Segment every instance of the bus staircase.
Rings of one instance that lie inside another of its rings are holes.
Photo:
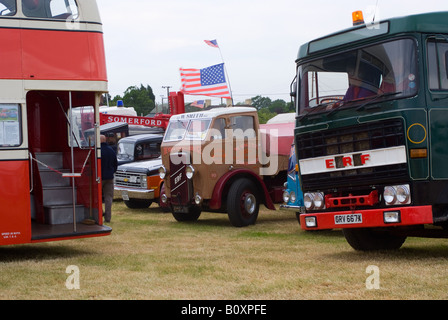
[[[48,239],[79,237],[79,236],[96,234],[97,235],[109,234],[112,230],[110,227],[93,223],[91,217],[92,213],[90,209],[82,205],[76,204],[76,186],[72,187],[72,178],[81,176],[83,171],[92,152],[88,154],[81,173],[71,173],[72,170],[63,168],[63,156],[61,152],[46,152],[44,153],[36,153],[32,156],[33,166],[37,171],[34,179],[40,181],[34,181],[32,185],[40,187],[33,188],[35,196],[33,202],[34,212],[32,212],[32,241],[42,241]]]
[[[46,224],[55,225],[68,224],[73,223],[73,210],[75,210],[76,222],[78,223],[84,220],[86,216],[86,209],[83,205],[73,204],[74,200],[76,203],[76,185],[73,191],[71,183],[71,179],[65,176],[69,174],[71,170],[63,168],[63,157],[61,152],[48,152],[44,153],[35,153],[42,185],[43,204],[44,212],[44,220]]]

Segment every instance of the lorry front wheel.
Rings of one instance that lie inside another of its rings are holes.
[[[343,229],[343,233],[348,243],[356,250],[363,251],[386,250],[396,250],[400,248],[406,240],[406,236],[401,236],[392,234],[388,231],[376,230],[369,228],[355,228],[351,229]]]
[[[227,199],[227,207],[229,219],[233,226],[238,227],[242,227],[255,224],[258,216],[259,209],[259,205],[257,188],[251,180],[247,179],[239,179],[233,183],[229,191]]]

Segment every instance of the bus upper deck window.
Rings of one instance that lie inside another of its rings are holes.
[[[0,0],[0,16],[12,16],[16,14],[16,0]]]
[[[78,7],[75,0],[22,0],[22,9],[25,16],[30,17],[42,18],[57,19],[66,19],[70,18],[75,19],[78,17]]]

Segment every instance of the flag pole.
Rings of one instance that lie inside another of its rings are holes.
[[[221,58],[222,62],[224,66],[224,71],[226,75],[229,89],[231,98],[231,101],[232,105],[234,104],[233,95],[230,82],[230,78],[229,78],[228,74],[222,53],[220,47],[217,42],[217,40],[215,40],[214,39],[213,47],[218,48]],[[213,42],[213,41],[205,41],[206,43],[210,45],[209,42]]]

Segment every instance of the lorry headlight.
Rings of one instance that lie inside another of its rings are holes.
[[[186,168],[186,176],[188,179],[192,179],[194,175],[195,170],[194,169],[191,165],[188,165]]]
[[[288,202],[290,198],[290,195],[288,191],[286,189],[283,193],[283,200],[285,203],[289,203]]]
[[[325,206],[324,195],[321,193],[315,193],[313,199],[314,204],[314,208],[319,210],[324,208]]]
[[[383,194],[384,200],[387,205],[390,205],[394,203],[396,199],[396,194],[395,190],[392,186],[388,186],[384,188],[384,190]]]
[[[386,186],[384,189],[383,195],[386,205],[403,204],[410,204],[411,202],[410,187],[409,185],[399,185],[395,186]]]
[[[398,201],[402,204],[407,204],[409,201],[410,197],[409,186],[407,185],[401,185],[396,187],[396,196]]]
[[[313,195],[310,193],[306,193],[304,196],[304,205],[307,210],[310,210],[314,208]]]
[[[162,202],[166,204],[168,200],[167,195],[166,194],[162,194],[161,199]]]
[[[294,202],[298,199],[296,199],[296,195],[294,191],[291,191],[290,195],[290,199],[292,203],[296,203]]]
[[[166,168],[162,165],[159,169],[159,177],[162,179],[164,179],[166,175]]]

